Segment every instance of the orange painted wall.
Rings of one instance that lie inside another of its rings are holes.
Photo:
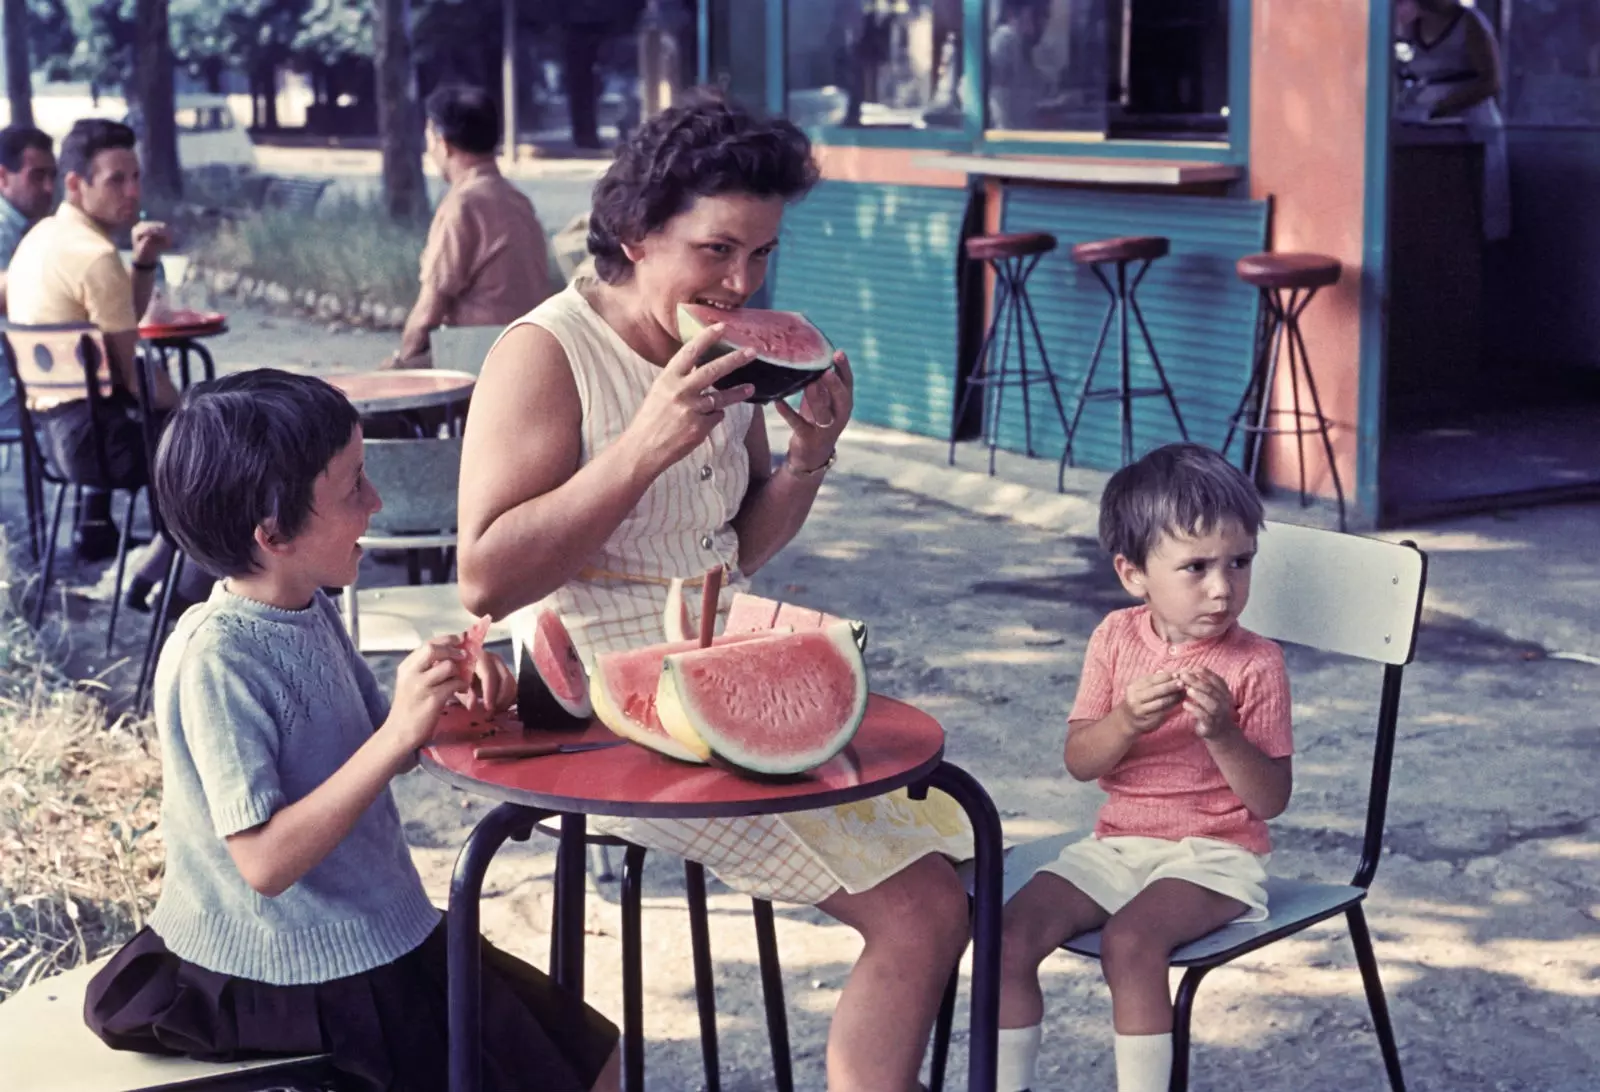
[[[1347,502],[1353,496],[1356,477],[1360,339],[1359,299],[1362,271],[1369,0],[1254,0],[1251,31],[1250,186],[1252,196],[1273,200],[1271,248],[1278,251],[1310,251],[1338,257],[1345,265],[1340,283],[1321,291],[1303,316],[1302,326],[1324,411],[1335,423],[1332,439]],[[1268,472],[1274,483],[1293,487],[1299,482],[1293,437],[1275,437],[1268,450]],[[1318,437],[1306,437],[1308,482],[1320,493],[1332,496],[1332,483]],[[1275,404],[1284,408],[1293,404],[1288,382],[1279,382]]]

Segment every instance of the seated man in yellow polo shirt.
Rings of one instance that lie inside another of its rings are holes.
[[[18,324],[92,323],[103,332],[115,393],[105,406],[100,423],[113,479],[139,478],[145,455],[137,372],[138,318],[148,305],[160,256],[170,244],[165,224],[138,221],[140,206],[140,169],[134,132],[126,125],[102,119],[80,120],[62,141],[58,162],[66,194],[56,213],[38,222],[17,247],[8,272],[9,320]],[[80,398],[51,408],[38,415],[43,453],[56,468],[77,479],[96,477],[88,403]],[[88,489],[75,543],[79,558],[96,561],[115,554],[118,535],[110,517],[110,493]],[[166,374],[157,370],[151,375],[151,412],[163,416],[179,397]],[[133,272],[129,274],[111,234],[132,226]]]

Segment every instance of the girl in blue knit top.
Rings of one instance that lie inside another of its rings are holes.
[[[436,638],[400,663],[392,702],[386,700],[323,589],[351,584],[360,562],[359,539],[382,502],[364,476],[358,416],[340,392],[318,379],[264,369],[197,386],[171,417],[156,456],[152,480],[166,526],[190,558],[223,578],[208,601],[186,611],[160,656],[154,689],[164,777],[162,829],[168,855],[162,892],[150,923],[93,978],[85,1002],[87,1024],[112,1047],[217,1060],[279,1054],[330,1054],[343,1089],[434,1092],[447,1086],[445,930],[412,862],[388,782],[409,767],[469,670],[461,637]],[[580,1092],[618,1087],[617,1029],[534,969],[483,944],[484,1086],[522,1092]],[[469,666],[474,680],[466,700],[506,707],[516,685],[500,659],[485,653]]]

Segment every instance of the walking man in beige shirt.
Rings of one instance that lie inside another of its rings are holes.
[[[427,152],[450,186],[434,217],[422,257],[420,294],[405,324],[400,348],[388,364],[393,367],[429,367],[429,332],[440,326],[505,325],[525,314],[552,293],[545,233],[530,200],[499,173],[494,156],[499,130],[498,110],[485,90],[462,86],[445,86],[434,91],[426,101]]]

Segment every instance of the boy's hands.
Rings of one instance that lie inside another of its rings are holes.
[[[1185,690],[1184,710],[1194,716],[1196,723],[1195,732],[1199,738],[1207,740],[1219,739],[1238,731],[1235,715],[1235,703],[1227,684],[1219,675],[1205,667],[1184,668],[1176,677]]]
[[[1179,677],[1163,672],[1158,672],[1135,680],[1128,686],[1123,703],[1128,721],[1134,731],[1141,735],[1154,731],[1185,698],[1184,684]]]
[[[408,755],[423,746],[431,738],[440,715],[449,699],[460,690],[466,654],[457,636],[437,637],[412,652],[397,668],[394,696],[389,716],[379,731],[389,734],[399,750]]]

